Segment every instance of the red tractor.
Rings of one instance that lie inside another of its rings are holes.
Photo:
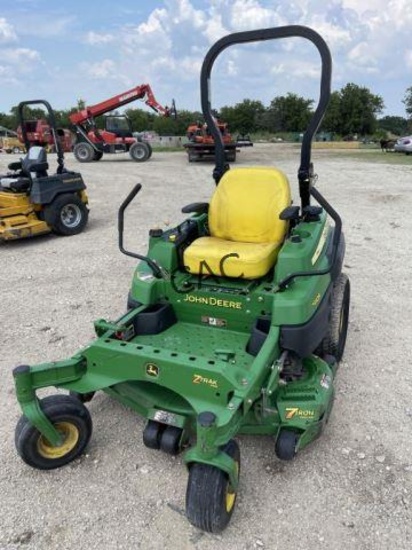
[[[47,119],[40,119],[24,120],[24,132],[25,130],[27,140],[31,146],[39,146],[47,148],[53,153],[55,150],[55,144],[50,125]],[[63,152],[71,152],[73,139],[72,133],[68,129],[58,128],[56,130],[56,136],[60,143]],[[25,143],[21,125],[19,125],[17,129],[17,134],[19,141],[23,144]]]
[[[176,116],[174,100],[170,109],[159,104],[156,100],[149,84],[143,84],[95,105],[87,107],[70,115],[70,120],[74,127],[77,137],[77,141],[73,149],[74,155],[79,162],[88,162],[100,160],[104,153],[117,153],[128,152],[133,161],[142,162],[148,160],[151,155],[151,147],[149,143],[141,141],[134,137],[129,118],[124,115],[108,115],[104,117],[104,130],[97,129],[96,118],[131,102],[140,99],[157,113],[166,116]]]

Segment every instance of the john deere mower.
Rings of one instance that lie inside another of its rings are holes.
[[[146,420],[142,435],[144,446],[174,455],[182,451],[188,470],[185,513],[192,524],[211,533],[225,529],[234,511],[240,472],[240,450],[235,438],[242,434],[254,434],[273,438],[275,455],[281,460],[289,460],[321,434],[331,412],[337,366],[343,354],[347,334],[350,290],[348,278],[341,272],[345,246],[340,216],[314,186],[315,176],[311,159],[311,142],[325,112],[330,93],[331,59],[327,45],[315,31],[297,25],[231,34],[218,41],[206,55],[201,72],[201,97],[203,114],[216,142],[215,191],[209,203],[195,203],[182,208],[188,218],[173,229],[151,229],[146,256],[123,248],[124,211],[142,187],[138,183],[119,209],[119,247],[122,252],[139,260],[132,281],[126,314],[114,321],[100,319],[95,322],[96,339],[69,359],[34,366],[20,365],[14,369],[16,392],[23,414],[16,428],[15,440],[18,453],[27,464],[40,469],[53,469],[69,463],[83,452],[92,434],[92,419],[86,404],[99,389],[134,410]],[[310,40],[321,54],[322,68],[319,102],[303,138],[298,176],[301,206],[293,206],[287,176],[275,166],[254,166],[230,169],[226,161],[221,137],[212,115],[209,94],[209,79],[213,64],[219,53],[230,45],[298,36]],[[38,399],[35,391],[50,386],[70,392]]]
[[[8,165],[10,173],[0,176],[0,240],[13,240],[52,232],[62,235],[73,235],[81,232],[87,224],[88,216],[86,186],[80,173],[68,171],[64,166],[64,157],[60,141],[57,135],[54,113],[49,103],[43,100],[23,101],[18,106],[18,116],[27,153],[19,162],[13,162]],[[42,104],[47,109],[49,122],[57,154],[57,168],[55,174],[49,175],[46,150],[42,147],[30,143],[27,136],[24,114],[25,105]]]

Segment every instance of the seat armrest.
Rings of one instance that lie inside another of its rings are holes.
[[[280,212],[279,217],[280,220],[288,221],[292,221],[292,220],[296,221],[299,220],[299,206],[289,206]]]
[[[17,161],[9,163],[8,168],[10,170],[17,171],[22,169],[22,162],[20,161]]]
[[[183,207],[181,212],[187,214],[192,213],[196,213],[200,214],[207,213],[209,208],[209,203],[204,203],[199,202],[195,203],[192,203]]]

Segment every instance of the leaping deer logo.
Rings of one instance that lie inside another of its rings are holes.
[[[150,363],[146,365],[146,374],[151,377],[158,377],[159,373],[159,369],[158,366],[152,363]]]

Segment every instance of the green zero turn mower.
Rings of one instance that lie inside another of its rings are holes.
[[[24,414],[17,425],[15,439],[18,453],[27,464],[40,469],[60,468],[80,455],[88,444],[92,430],[91,415],[84,404],[100,389],[146,418],[142,441],[147,447],[175,455],[182,451],[189,472],[186,496],[186,513],[190,522],[203,530],[215,532],[226,527],[234,510],[240,471],[240,452],[235,437],[240,434],[273,436],[275,453],[280,460],[289,460],[321,434],[332,409],[336,368],[344,352],[348,323],[350,288],[348,278],[341,272],[345,248],[340,216],[313,185],[315,177],[311,160],[311,142],[324,114],[330,94],[331,58],[326,42],[313,30],[296,25],[230,34],[217,42],[206,55],[201,72],[202,111],[216,141],[215,191],[209,203],[195,203],[182,208],[189,217],[178,226],[166,231],[151,229],[147,256],[127,251],[123,246],[124,211],[142,187],[138,183],[119,209],[119,250],[139,260],[132,280],[127,313],[115,321],[99,320],[95,322],[96,339],[70,359],[33,366],[23,365],[14,368],[16,394]],[[319,102],[303,139],[298,175],[301,206],[292,206],[288,179],[278,168],[261,166],[230,169],[225,160],[223,144],[212,115],[209,94],[209,78],[216,56],[230,45],[298,36],[310,40],[317,48],[323,61]],[[69,395],[57,395],[38,400],[36,390],[50,386],[69,391]]]

